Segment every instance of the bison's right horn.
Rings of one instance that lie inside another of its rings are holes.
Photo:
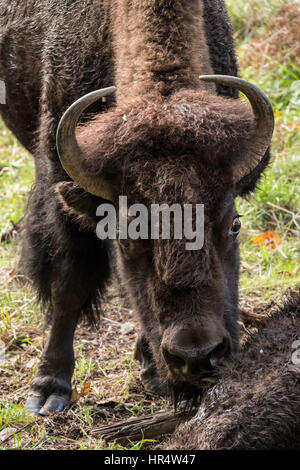
[[[255,118],[255,134],[248,146],[247,152],[242,162],[237,164],[233,169],[233,179],[235,183],[239,182],[242,178],[253,171],[261,161],[270,145],[274,129],[274,115],[272,107],[268,99],[261,90],[254,85],[237,77],[222,75],[206,75],[198,77],[202,80],[219,84],[238,89],[246,95],[250,102]]]
[[[92,92],[79,99],[70,106],[63,115],[58,126],[56,138],[57,151],[62,165],[68,175],[82,188],[88,192],[95,195],[106,199],[110,199],[109,185],[105,180],[101,181],[89,170],[88,166],[83,157],[83,152],[78,145],[75,132],[78,121],[82,113],[92,104],[101,98],[109,95],[115,92],[116,87],[109,87]]]

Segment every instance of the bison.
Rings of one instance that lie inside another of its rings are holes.
[[[74,367],[73,338],[80,315],[95,319],[100,308],[100,301],[114,264],[141,325],[141,335],[136,346],[136,356],[142,364],[141,378],[147,390],[160,394],[170,389],[176,399],[182,395],[192,400],[197,398],[219,360],[238,348],[238,302],[239,248],[237,238],[241,226],[234,199],[252,191],[270,159],[269,149],[274,125],[271,106],[261,90],[237,77],[237,67],[231,29],[223,0],[44,0],[10,1],[0,0],[0,76],[7,86],[7,103],[0,108],[6,124],[20,141],[34,155],[36,178],[28,204],[20,269],[32,282],[44,307],[51,313],[52,327],[26,406],[36,414],[62,410],[67,404],[71,393],[71,380]],[[97,206],[108,200],[118,209],[119,195],[127,196],[129,204],[204,204],[204,244],[201,250],[186,251],[184,239],[132,240],[100,241],[95,234]],[[252,108],[237,99],[239,89],[248,97]],[[115,254],[110,258],[111,244]]]
[[[296,290],[292,290],[283,304],[272,317],[266,326],[260,326],[258,332],[251,337],[242,351],[228,362],[218,367],[217,375],[221,377],[219,383],[208,392],[196,416],[188,422],[180,426],[165,447],[166,449],[235,450],[300,449],[300,396],[299,392],[300,382],[300,287]]]

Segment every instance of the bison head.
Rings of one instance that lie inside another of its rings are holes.
[[[118,240],[118,265],[121,278],[126,286],[134,308],[138,312],[144,333],[161,376],[169,382],[177,394],[183,392],[188,396],[196,394],[206,385],[216,363],[238,347],[237,319],[239,256],[237,237],[240,225],[234,202],[237,195],[243,195],[252,189],[269,160],[269,148],[274,125],[272,109],[266,97],[254,86],[238,78],[219,76],[210,76],[203,79],[235,87],[244,92],[251,103],[252,111],[241,101],[215,96],[204,91],[181,90],[166,98],[153,94],[130,100],[76,129],[79,117],[89,104],[115,90],[107,89],[92,93],[75,102],[64,115],[58,128],[57,145],[62,165],[73,180],[83,189],[94,196],[112,201],[118,209],[118,195],[127,195],[129,203],[158,204],[205,204],[204,244],[201,250],[187,251],[184,239]]]

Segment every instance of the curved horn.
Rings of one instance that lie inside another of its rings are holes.
[[[99,185],[99,179],[94,178],[87,170],[82,153],[77,142],[75,132],[78,121],[81,115],[87,107],[101,98],[109,95],[115,92],[116,87],[109,87],[92,92],[80,98],[69,107],[63,115],[59,123],[56,136],[56,141],[57,151],[62,165],[66,172],[80,187],[94,195],[107,199],[109,199],[109,191],[104,182]],[[101,190],[98,189],[101,185]]]
[[[249,100],[255,117],[255,135],[248,148],[247,154],[242,164],[237,164],[233,169],[233,179],[235,183],[239,181],[253,170],[259,164],[270,145],[274,129],[274,115],[272,107],[268,99],[260,89],[254,85],[244,80],[237,77],[222,75],[208,75],[198,77],[204,81],[216,83],[235,88],[244,93]]]

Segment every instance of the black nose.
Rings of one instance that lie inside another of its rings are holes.
[[[212,369],[217,365],[219,361],[230,353],[230,341],[225,337],[221,342],[200,348],[180,348],[172,345],[168,348],[165,344],[162,349],[164,358],[171,372],[186,376],[196,376],[213,370]]]

